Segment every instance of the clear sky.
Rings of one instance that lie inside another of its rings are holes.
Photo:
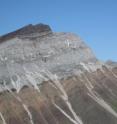
[[[45,23],[50,25],[55,32],[73,32],[77,34],[91,47],[98,58],[102,60],[106,60],[111,59],[117,61],[117,0],[0,0],[0,35],[2,35],[9,32],[31,23],[33,24],[40,23]]]

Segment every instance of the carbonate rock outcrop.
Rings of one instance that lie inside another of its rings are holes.
[[[21,77],[22,84],[20,85],[25,85],[26,81],[26,79],[24,75],[25,72],[24,67],[29,69],[31,71],[35,71],[35,65],[39,67],[40,70],[45,69],[57,74],[60,78],[63,78],[67,76],[72,74],[74,70],[79,69],[79,70],[84,66],[80,63],[93,64],[94,64],[98,62],[91,49],[82,41],[80,37],[72,33],[54,33],[48,25],[40,24],[36,24],[38,25],[29,25],[22,28],[18,30],[5,35],[0,38],[0,78],[2,83],[4,79],[6,82],[10,82],[10,81],[12,77],[17,76]],[[38,82],[42,82],[41,78]],[[10,85],[10,83],[6,84]]]

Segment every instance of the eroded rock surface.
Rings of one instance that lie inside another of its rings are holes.
[[[13,76],[17,76],[18,75],[21,79],[23,85],[27,82],[25,77],[24,74],[25,72],[24,67],[31,71],[35,71],[34,65],[38,66],[40,70],[41,70],[45,69],[57,74],[60,78],[64,78],[66,76],[71,75],[74,69],[78,69],[82,62],[87,63],[96,64],[94,63],[98,62],[96,58],[89,47],[77,36],[75,34],[69,33],[52,33],[52,32],[49,26],[41,24],[39,24],[34,26],[32,25],[27,26],[16,31],[3,36],[1,37],[6,40],[0,44],[0,75],[1,83],[5,78],[6,82],[10,82],[10,81]],[[43,82],[41,81],[43,80],[38,80],[39,83]],[[10,85],[10,83],[6,84]],[[8,86],[11,87],[13,86]]]

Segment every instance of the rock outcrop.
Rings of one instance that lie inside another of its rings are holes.
[[[82,67],[83,65],[81,64],[82,62],[87,64],[90,63],[94,64],[98,61],[97,60],[90,48],[77,36],[75,34],[69,33],[52,33],[51,29],[47,25],[40,24],[33,26],[31,25],[27,26],[7,35],[1,37],[3,38],[0,39],[4,39],[0,46],[0,78],[3,83],[4,78],[7,82],[11,80],[10,78],[17,75],[20,76],[23,86],[27,82],[25,78],[25,72],[24,67],[26,67],[31,71],[35,71],[34,65],[38,66],[40,70],[46,69],[53,73],[56,73],[60,78],[64,78],[66,76],[71,75],[74,69],[78,69],[80,65]],[[37,81],[40,83],[43,81],[41,79]],[[10,86],[10,82],[6,84],[9,84]],[[6,41],[4,37],[6,37]]]
[[[34,25],[30,24],[26,26],[25,26],[22,28],[12,32],[4,35],[0,37],[0,42],[1,42],[12,39],[12,38],[19,37],[27,37],[25,36],[29,37],[27,36],[32,37],[33,37],[34,34],[34,36],[39,34],[41,34],[39,35],[51,33],[52,31],[50,27],[48,25],[40,24]]]

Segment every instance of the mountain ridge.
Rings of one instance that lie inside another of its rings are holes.
[[[30,24],[25,26],[12,32],[8,33],[4,35],[0,36],[0,42],[11,39],[17,37],[25,35],[29,35],[35,33],[51,32],[52,32],[51,28],[47,25],[41,23],[39,24],[34,25]]]

